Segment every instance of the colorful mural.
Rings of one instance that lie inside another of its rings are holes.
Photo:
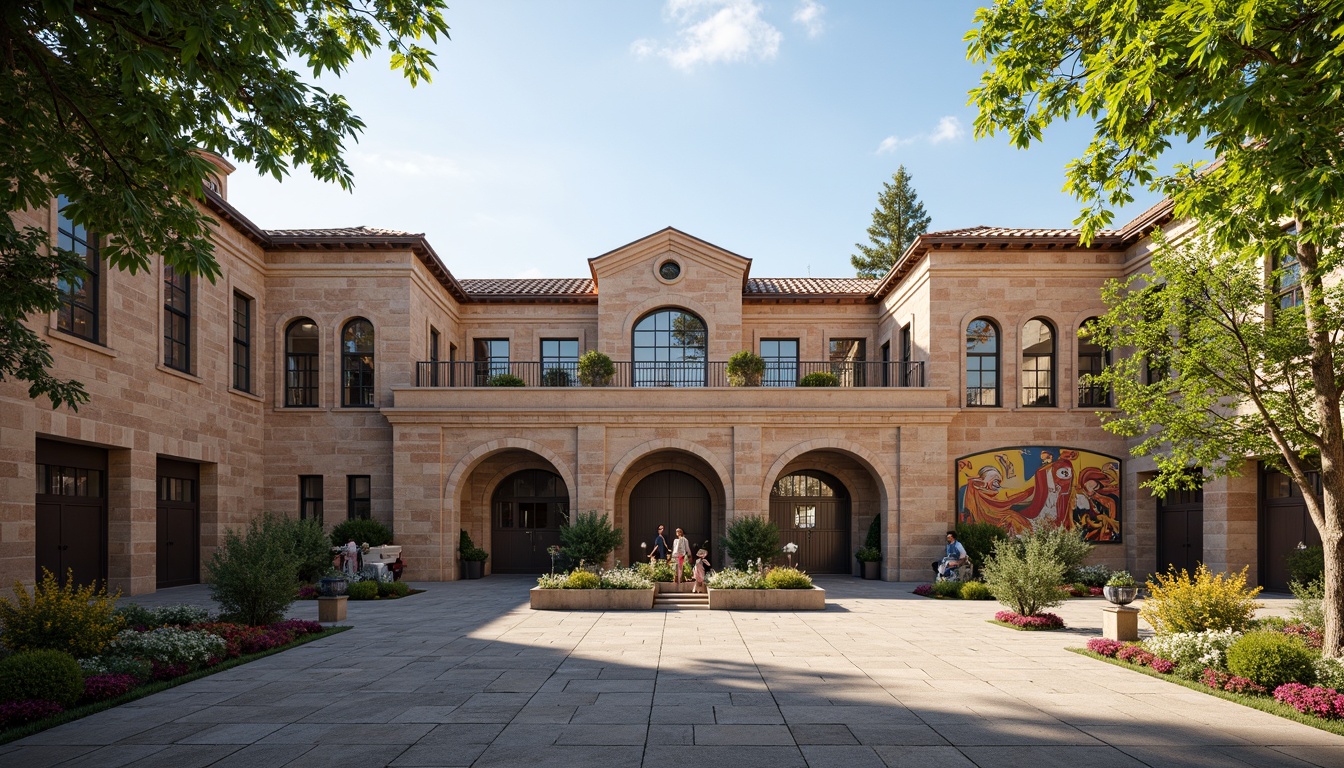
[[[1121,542],[1121,520],[1120,459],[1079,449],[1039,446],[1021,446],[993,450],[962,457],[956,461],[958,520],[965,522],[988,522],[1017,533],[1052,522],[1081,530],[1088,541],[1099,543]]]

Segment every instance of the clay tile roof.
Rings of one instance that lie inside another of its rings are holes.
[[[594,293],[594,281],[589,278],[539,278],[537,279],[464,279],[459,281],[466,293],[470,296],[586,296]]]
[[[876,288],[880,281],[876,279],[850,278],[749,278],[746,282],[744,293],[750,295],[783,295],[794,294],[815,295],[838,294],[871,294]]]
[[[993,227],[981,225],[972,227],[926,233],[925,238],[944,237],[1020,238],[1077,238],[1080,234],[1080,230],[1073,228],[1015,228]],[[1115,230],[1104,230],[1098,233],[1099,237],[1113,236],[1119,233]]]
[[[371,237],[422,237],[423,233],[413,233],[397,230],[361,226],[351,227],[308,229],[293,229],[265,230],[267,235],[277,238],[348,238]]]

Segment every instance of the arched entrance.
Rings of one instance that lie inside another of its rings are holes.
[[[491,502],[491,551],[494,573],[543,573],[551,568],[551,560],[546,548],[560,543],[560,529],[569,524],[569,491],[563,479],[556,473],[542,469],[527,469],[510,474],[495,488]]]
[[[770,517],[779,529],[784,543],[795,543],[799,548],[792,558],[797,566],[810,573],[850,573],[851,527],[850,493],[835,476],[816,470],[801,470],[781,477],[772,488],[770,499]]]
[[[667,540],[670,548],[676,528],[681,527],[692,546],[692,551],[701,546],[711,549],[711,496],[703,483],[691,474],[677,470],[660,470],[647,475],[636,484],[630,496],[630,526],[627,534],[629,562],[634,563],[647,558],[648,551],[640,547],[641,542],[651,546],[658,525],[665,525]]]

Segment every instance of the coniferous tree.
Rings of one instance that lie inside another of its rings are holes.
[[[872,216],[873,223],[866,229],[871,245],[855,244],[860,253],[851,257],[851,263],[860,278],[881,278],[918,235],[927,232],[930,220],[911,183],[911,176],[902,164],[894,174],[891,182],[886,182]]]

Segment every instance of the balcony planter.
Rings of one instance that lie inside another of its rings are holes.
[[[735,387],[755,387],[760,386],[762,378],[765,372],[766,364],[763,358],[749,351],[743,350],[732,355],[726,363],[725,370],[729,385]]]
[[[1138,586],[1112,586],[1108,585],[1103,588],[1103,595],[1110,603],[1120,606],[1127,605],[1137,598]]]
[[[590,387],[604,387],[609,385],[615,374],[615,365],[610,357],[596,350],[589,350],[580,357],[577,364],[578,379],[583,386]]]
[[[652,610],[657,589],[545,589],[534,586],[529,594],[531,608],[535,610],[590,610],[601,611],[624,610]]]
[[[792,612],[797,611],[825,610],[825,590],[815,586],[810,589],[722,589],[708,588],[710,610],[758,610]]]

